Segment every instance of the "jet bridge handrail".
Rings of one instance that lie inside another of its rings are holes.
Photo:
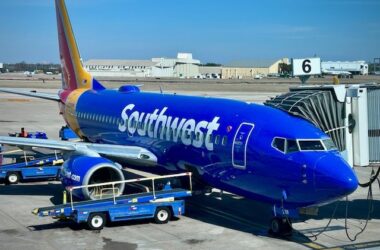
[[[189,176],[189,188],[191,192],[192,190],[192,174],[191,172],[187,172],[185,173],[175,174],[162,176],[148,177],[142,178],[138,178],[121,181],[108,182],[102,183],[85,185],[79,186],[75,186],[67,187],[67,189],[70,193],[70,201],[71,209],[74,210],[73,193],[73,191],[78,189],[94,187],[98,187],[112,185],[113,196],[113,200],[114,204],[116,204],[116,200],[115,185],[125,183],[131,183],[151,180],[152,182],[152,190],[154,199],[156,198],[155,181],[156,180],[185,176]]]

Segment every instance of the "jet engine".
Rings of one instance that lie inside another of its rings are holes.
[[[120,165],[113,162],[105,158],[100,157],[80,156],[73,156],[64,162],[61,170],[60,177],[62,183],[64,187],[73,187],[120,181],[124,181],[124,176]],[[73,190],[73,196],[82,199],[90,199],[94,200],[107,197],[118,196],[122,194],[124,190],[124,183],[113,184],[90,187],[85,187]]]

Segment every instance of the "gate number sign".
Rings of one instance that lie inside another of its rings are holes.
[[[321,74],[321,62],[320,58],[306,58],[302,59],[294,59],[292,60],[293,74],[294,76],[313,75],[317,75]]]

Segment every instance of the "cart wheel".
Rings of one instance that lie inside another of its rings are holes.
[[[93,230],[101,230],[104,226],[106,222],[106,218],[104,214],[102,213],[91,213],[89,217],[87,222],[90,229]]]
[[[9,174],[7,177],[7,183],[10,184],[17,184],[19,182],[20,178],[18,173],[14,172],[10,173]]]
[[[154,219],[157,224],[164,224],[168,222],[170,220],[171,216],[171,212],[169,208],[165,207],[159,207],[158,209],[157,207],[155,214]]]

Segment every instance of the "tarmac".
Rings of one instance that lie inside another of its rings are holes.
[[[101,231],[88,231],[84,225],[79,225],[69,222],[59,222],[49,217],[41,218],[30,213],[35,208],[62,203],[62,186],[56,180],[47,182],[27,182],[10,186],[0,185],[0,249],[60,249],[64,248],[77,249],[280,249],[299,249],[380,248],[380,187],[378,183],[373,183],[373,201],[371,207],[367,199],[368,188],[358,188],[349,198],[347,204],[344,199],[338,202],[321,207],[317,216],[302,216],[301,220],[293,224],[295,231],[291,237],[277,238],[268,234],[268,225],[271,218],[270,205],[261,203],[228,193],[221,193],[214,188],[210,194],[193,196],[186,201],[186,214],[178,219],[163,225],[158,225],[149,220],[110,224]],[[51,139],[58,139],[58,132],[64,122],[59,113],[57,104],[51,101],[0,93],[0,136],[19,131],[22,126],[28,131],[45,131]],[[269,98],[286,91],[291,86],[296,86],[298,81],[284,83],[279,81],[241,83],[233,81],[214,82],[208,81],[191,84],[185,81],[166,83],[159,79],[150,82],[136,81],[144,83],[143,90],[157,92],[161,89],[167,93],[203,95],[231,98],[260,103]],[[11,78],[0,74],[0,87],[22,87],[47,92],[58,92],[59,80],[50,78],[43,83],[38,78],[31,80],[22,75]],[[370,218],[365,231],[353,242],[347,239],[345,228],[346,206],[348,204],[348,231],[351,237],[365,226],[369,210]],[[361,182],[368,180],[371,168],[357,168],[356,171]],[[107,87],[116,88],[121,84],[117,81],[106,81]],[[336,207],[336,211],[328,227],[324,230],[333,214]],[[312,236],[321,233],[316,237]]]

